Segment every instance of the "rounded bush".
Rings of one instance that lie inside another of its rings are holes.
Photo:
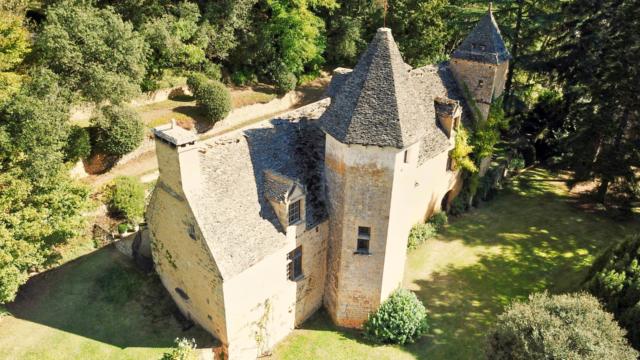
[[[220,81],[210,81],[200,84],[196,94],[194,93],[198,106],[200,106],[208,120],[214,123],[225,118],[231,109],[231,98],[228,89]]]
[[[198,96],[196,95],[199,91],[203,84],[207,83],[209,80],[204,74],[197,72],[193,72],[189,74],[189,75],[186,82],[189,89],[192,93],[195,99]]]
[[[587,294],[571,294],[551,296],[545,293],[531,295],[527,302],[515,302],[498,318],[496,326],[488,335],[486,355],[488,359],[571,359],[598,360],[602,359],[635,360],[639,354],[628,343],[624,337],[625,333],[614,320],[612,315],[604,311],[598,300]]]
[[[122,156],[136,149],[142,143],[144,132],[144,127],[137,113],[130,108],[116,105],[109,105],[102,108],[99,115],[91,120],[94,127],[94,143],[97,149],[102,152],[111,155]]]
[[[90,135],[87,129],[77,126],[73,126],[71,129],[66,148],[65,149],[65,161],[74,163],[78,160],[87,158],[91,152],[91,144]]]
[[[436,231],[441,231],[448,222],[448,217],[446,213],[442,211],[441,212],[437,212],[432,215],[428,222],[428,223],[432,224]]]
[[[115,179],[108,193],[108,204],[113,212],[135,222],[139,221],[143,218],[145,202],[145,192],[143,184],[136,177],[124,176],[120,176]]]
[[[286,93],[290,91],[295,89],[298,80],[296,76],[292,73],[287,71],[279,71],[274,74],[274,79],[277,90],[282,93]]]
[[[602,301],[606,309],[610,311],[618,318],[629,333],[629,338],[635,348],[640,349],[640,234],[628,238],[612,246],[595,261],[586,280],[586,287],[588,291]],[[639,321],[631,321],[635,318]]]
[[[383,302],[376,312],[370,314],[367,320],[364,324],[365,336],[371,340],[383,343],[395,343],[399,344],[412,343],[424,334],[428,329],[426,310],[422,303],[413,292],[405,289],[400,289],[392,293],[387,300]]]

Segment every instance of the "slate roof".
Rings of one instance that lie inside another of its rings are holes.
[[[210,139],[201,143],[200,168],[202,179],[201,188],[187,189],[189,202],[211,252],[224,278],[229,278],[241,272],[286,245],[286,235],[274,211],[265,196],[265,173],[271,170],[290,178],[301,184],[306,190],[306,213],[307,227],[311,228],[326,219],[322,178],[324,151],[324,134],[314,120],[320,116],[328,104],[328,99],[263,122],[256,127],[242,130]]]
[[[389,28],[380,28],[374,38],[354,69],[336,95],[332,97],[332,103],[321,119],[321,125],[324,131],[343,143],[404,148],[418,141],[424,136],[426,129],[425,119],[426,113],[424,101],[418,97],[409,82],[409,67],[403,60]]]
[[[505,45],[499,29],[491,10],[490,8],[487,13],[478,23],[471,33],[467,36],[453,54],[451,58],[455,58],[492,64],[499,64],[511,58],[511,56]]]
[[[275,201],[280,202],[284,202],[287,198],[289,194],[294,188],[298,184],[292,179],[277,173],[270,169],[264,171],[264,194],[266,198]]]

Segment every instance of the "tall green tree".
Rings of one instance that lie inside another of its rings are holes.
[[[61,77],[61,81],[72,90],[87,100],[99,103],[107,100],[113,103],[118,103],[126,100],[138,93],[145,71],[147,49],[143,37],[134,31],[131,24],[123,21],[111,8],[99,9],[84,2],[76,1],[61,1],[46,9],[46,20],[41,31],[36,38],[34,48],[34,57],[39,65],[45,66]]]
[[[81,212],[85,209],[88,196],[87,189],[73,182],[69,177],[67,169],[63,162],[67,140],[69,135],[68,112],[69,97],[64,88],[57,85],[56,76],[49,71],[44,70],[31,74],[31,82],[27,84],[13,97],[0,107],[0,303],[13,300],[19,286],[25,282],[29,273],[45,268],[59,258],[57,247],[77,234],[82,219]]]
[[[194,3],[183,2],[168,8],[168,12],[162,16],[150,19],[142,25],[141,31],[150,49],[147,58],[147,81],[145,90],[156,87],[148,83],[160,79],[163,75],[165,70],[170,69],[181,71],[195,69],[206,61],[205,54],[209,41],[207,34],[202,32],[199,25],[200,13],[198,6]]]
[[[25,25],[24,17],[20,15],[20,11],[15,12],[7,10],[0,9],[0,47],[0,103],[1,103],[19,90],[23,77],[17,69],[29,51],[30,47],[29,32]]]
[[[633,0],[599,1],[595,0],[571,1],[564,8],[564,31],[560,37],[556,65],[558,78],[562,81],[567,107],[567,127],[572,135],[568,140],[571,167],[575,170],[575,180],[596,179],[600,181],[597,197],[604,203],[613,185],[631,198],[637,194],[638,180],[638,169],[640,165],[640,104],[637,100],[640,89],[640,67],[636,64],[640,54],[640,6]]]

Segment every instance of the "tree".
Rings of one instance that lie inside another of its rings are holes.
[[[170,12],[160,17],[153,18],[144,23],[141,30],[149,47],[147,67],[147,88],[155,89],[153,82],[162,77],[165,69],[173,69],[181,71],[199,68],[206,61],[205,52],[209,42],[208,37],[201,32],[198,24],[200,13],[197,4],[185,2],[169,8]]]
[[[406,62],[416,67],[438,62],[446,58],[445,47],[449,37],[444,21],[445,9],[448,4],[447,0],[422,1],[418,0],[391,0],[389,4],[387,24],[393,31],[394,38],[397,42]]]
[[[555,62],[558,78],[562,82],[567,108],[567,131],[573,134],[568,139],[569,161],[575,173],[575,180],[599,179],[598,199],[605,203],[612,185],[618,185],[629,200],[634,197],[638,181],[637,169],[640,165],[640,104],[635,100],[640,90],[640,70],[636,63],[640,53],[640,47],[634,45],[640,43],[640,22],[636,21],[640,13],[640,8],[634,0],[607,2],[589,0],[569,2],[563,9],[564,20],[563,31],[555,48],[557,55]]]
[[[404,289],[399,289],[392,293],[388,299],[384,301],[376,312],[370,314],[363,326],[367,337],[373,340],[385,343],[397,343],[399,344],[412,343],[424,334],[428,330],[426,310],[421,302],[412,291]]]
[[[30,272],[41,270],[55,262],[59,257],[57,247],[76,235],[81,227],[82,212],[87,206],[88,190],[70,179],[64,163],[66,143],[69,135],[68,93],[58,85],[56,76],[47,70],[38,69],[31,72],[31,80],[23,86],[17,94],[0,107],[0,303],[13,300],[19,286],[26,281]]]
[[[576,359],[593,360],[606,359],[635,360],[639,354],[627,344],[623,331],[613,319],[612,315],[606,312],[594,297],[584,294],[549,295],[544,293],[530,295],[527,302],[516,302],[510,305],[503,314],[499,316],[495,328],[488,334],[486,353],[488,359]]]
[[[588,291],[602,301],[606,309],[614,314],[628,331],[631,341],[635,348],[640,349],[640,320],[640,311],[640,234],[628,238],[612,246],[595,261],[586,280],[586,287]]]
[[[74,163],[79,160],[87,158],[91,152],[91,143],[89,131],[85,128],[77,126],[72,126],[65,149],[65,162],[69,162]]]
[[[58,78],[48,70],[36,69],[31,74],[31,81],[23,86],[21,91],[17,94],[0,109],[0,166],[19,166],[35,182],[47,183],[49,177],[57,173],[59,164],[63,163],[65,156],[65,148],[70,129],[68,124],[69,110],[69,96],[65,89],[58,84]]]
[[[0,22],[0,104],[19,90],[23,77],[20,73],[16,72],[16,67],[21,64],[24,58],[30,49],[29,33],[27,29],[24,25],[24,18],[14,13],[0,9],[0,18],[3,18]]]
[[[223,1],[206,2],[203,14],[204,22],[202,30],[210,40],[207,49],[207,58],[214,60],[226,60],[231,52],[237,47],[239,43],[246,41],[247,31],[250,27],[251,23],[251,10],[258,0],[221,0]]]
[[[143,218],[145,203],[145,190],[143,185],[138,178],[127,176],[118,176],[114,181],[108,192],[108,203],[112,211],[113,212],[133,222],[138,222]]]
[[[41,31],[36,38],[34,46],[34,57],[40,65],[48,67],[61,78],[61,82],[87,100],[99,103],[106,101],[117,103],[127,100],[139,92],[141,82],[145,73],[146,47],[143,38],[133,30],[132,25],[123,21],[111,8],[99,9],[84,2],[65,0],[47,8],[46,19]]]
[[[133,110],[127,107],[116,105],[109,105],[102,108],[97,116],[92,119],[93,133],[93,139],[96,149],[110,155],[121,156],[126,154],[134,150],[141,144],[144,134],[144,127],[138,114]]]

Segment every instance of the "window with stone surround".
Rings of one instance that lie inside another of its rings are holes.
[[[290,252],[287,256],[289,262],[287,266],[287,270],[288,280],[295,281],[299,280],[303,277],[302,264],[302,247],[300,246],[294,250]]]
[[[358,233],[356,253],[361,254],[369,254],[370,236],[371,232],[371,228],[369,227],[358,227]]]
[[[289,225],[295,224],[296,223],[300,221],[301,217],[301,200],[297,200],[289,205],[288,214],[288,219]]]

